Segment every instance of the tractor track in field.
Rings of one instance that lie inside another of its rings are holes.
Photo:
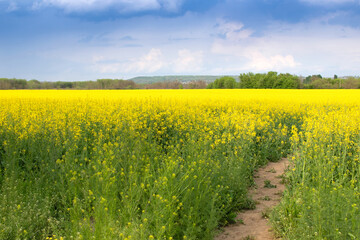
[[[256,208],[252,210],[245,210],[239,213],[236,218],[237,222],[236,224],[232,224],[224,228],[222,233],[215,237],[215,240],[272,240],[277,239],[272,231],[269,223],[267,217],[272,208],[280,202],[285,186],[282,182],[282,176],[288,167],[289,163],[288,159],[284,158],[277,162],[270,162],[265,166],[258,169],[254,176],[255,186],[249,189],[249,195],[256,203]]]

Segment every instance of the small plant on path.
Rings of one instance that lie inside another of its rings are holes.
[[[275,188],[278,186],[271,184],[271,181],[269,180],[265,180],[264,183],[264,188]]]

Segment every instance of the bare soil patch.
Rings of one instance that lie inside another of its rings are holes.
[[[255,186],[249,190],[249,194],[256,202],[256,208],[252,210],[247,210],[239,213],[237,217],[236,216],[237,223],[225,227],[223,232],[214,239],[217,240],[271,240],[276,239],[271,229],[267,219],[271,209],[279,203],[281,199],[283,191],[285,190],[285,186],[282,182],[281,174],[283,175],[288,166],[289,162],[287,158],[284,158],[277,162],[271,162],[258,170],[254,177],[255,182]]]

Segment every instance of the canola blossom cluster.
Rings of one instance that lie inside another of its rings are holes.
[[[167,239],[213,239],[216,229],[233,221],[234,211],[254,207],[255,202],[247,197],[247,188],[253,184],[253,172],[261,165],[289,156],[291,166],[284,179],[288,184],[282,202],[273,212],[271,218],[276,230],[287,239],[355,239],[360,236],[360,186],[359,182],[360,114],[360,92],[355,90],[168,90],[89,91],[26,90],[22,91],[0,91],[0,239],[51,239],[55,240],[82,239]]]

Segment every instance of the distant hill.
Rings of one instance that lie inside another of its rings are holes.
[[[168,76],[143,76],[135,77],[127,80],[131,80],[138,84],[149,84],[159,82],[171,82],[175,81],[184,82],[198,81],[200,80],[204,81],[208,83],[215,81],[218,78],[223,77],[223,75],[219,76],[207,75],[172,75]],[[238,76],[234,76],[232,77],[238,78]]]

